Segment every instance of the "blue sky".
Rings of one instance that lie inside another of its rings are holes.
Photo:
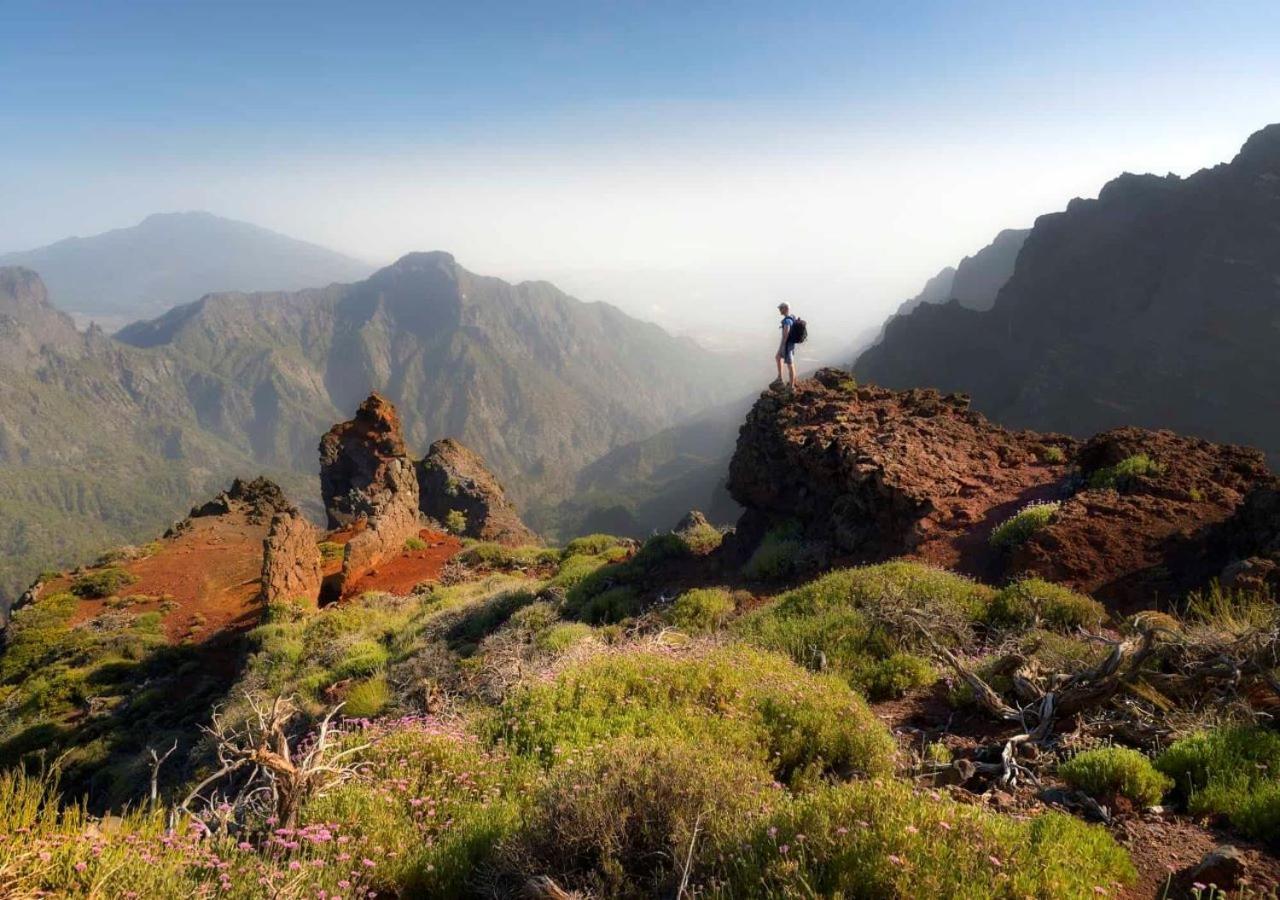
[[[155,2],[32,3],[0,0],[0,248],[16,249],[129,224],[154,211],[195,207],[250,220],[381,262],[410,249],[448,248],[472,268],[510,277],[552,277],[577,291],[669,322],[716,315],[781,291],[797,290],[845,329],[873,320],[935,270],[984,244],[1000,227],[1026,225],[1123,170],[1188,172],[1229,158],[1252,130],[1280,117],[1280,3],[1194,3],[389,3]]]

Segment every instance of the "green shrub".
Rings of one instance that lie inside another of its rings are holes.
[[[593,635],[594,631],[591,626],[577,622],[555,624],[535,637],[535,644],[540,651],[555,655],[560,654]]]
[[[678,532],[678,536],[689,550],[696,555],[706,555],[717,549],[723,541],[724,535],[721,530],[709,524],[703,523]]]
[[[1059,446],[1046,446],[1041,450],[1040,457],[1043,462],[1056,465],[1065,463],[1066,459],[1066,454]]]
[[[372,729],[372,747],[360,756],[363,774],[306,803],[301,814],[304,823],[340,823],[348,843],[338,843],[334,850],[358,863],[362,857],[373,859],[378,865],[366,869],[379,896],[418,897],[468,897],[478,872],[484,869],[496,846],[517,827],[522,810],[533,791],[527,764],[485,751],[469,738],[437,730],[427,723],[398,723]],[[333,861],[334,880],[347,877],[353,864]],[[349,889],[334,888],[343,897],[354,896]]]
[[[575,554],[566,558],[561,564],[556,575],[548,582],[548,586],[561,588],[567,591],[571,591],[599,569],[608,564],[608,560],[601,556]]]
[[[734,624],[734,630],[758,646],[787,653],[799,664],[816,669],[824,664],[874,698],[897,696],[910,689],[933,683],[937,676],[932,666],[914,653],[927,647],[912,621],[919,615],[928,621],[942,640],[950,641],[967,633],[970,623],[985,617],[993,592],[990,588],[953,573],[914,562],[896,561],[877,565],[834,571],[782,595],[772,604],[749,613]]]
[[[774,528],[767,533],[744,565],[742,571],[747,578],[759,581],[780,580],[797,573],[812,563],[806,547],[800,536],[798,527],[792,524]]]
[[[1052,898],[1092,898],[1100,892],[1112,895],[1137,878],[1127,854],[1104,829],[1053,811],[1022,821],[933,795],[916,793],[898,781],[873,780],[825,788],[784,803],[774,817],[758,825],[742,852],[726,856],[724,871],[713,876],[717,886],[707,894],[716,897],[853,897]]]
[[[342,711],[343,715],[354,718],[373,718],[382,712],[391,702],[391,690],[384,675],[378,674],[352,685],[346,695]]]
[[[511,547],[493,542],[476,543],[458,554],[458,559],[467,565],[497,569],[519,568],[543,565],[554,565],[560,561],[560,554],[557,550],[534,546]]]
[[[1233,825],[1247,835],[1266,842],[1273,847],[1280,847],[1280,734],[1257,726],[1239,726],[1198,733],[1177,741],[1156,758],[1156,767],[1173,779],[1175,789],[1194,815],[1215,814],[1225,815]]]
[[[645,602],[640,592],[630,585],[619,585],[607,589],[597,594],[589,594],[580,599],[572,596],[566,606],[566,612],[573,617],[587,623],[599,625],[616,623],[636,615],[642,610]]]
[[[560,752],[623,736],[694,740],[725,753],[764,761],[781,781],[830,770],[883,774],[892,768],[894,744],[888,732],[863,701],[838,679],[809,674],[782,657],[737,645],[691,655],[652,651],[626,651],[593,655],[562,670],[553,681],[528,683],[509,696],[497,716],[495,731],[516,751],[553,761]]]
[[[1023,543],[1037,531],[1048,525],[1062,505],[1056,501],[1043,501],[1029,504],[1013,516],[1006,520],[994,529],[989,538],[990,546],[999,549],[1011,549]]]
[[[1073,630],[1079,627],[1097,628],[1106,618],[1106,608],[1094,599],[1059,585],[1037,578],[1026,578],[1009,585],[998,592],[991,606],[988,619],[992,624],[1021,626],[1035,624],[1063,630]]]
[[[3,649],[0,653],[0,683],[16,683],[34,671],[58,658],[75,653],[87,643],[89,636],[84,633],[76,634],[67,624],[79,606],[77,598],[69,593],[58,593],[42,598],[34,603],[15,611],[5,632]]]
[[[1099,489],[1110,488],[1123,491],[1138,477],[1155,477],[1163,474],[1165,468],[1145,454],[1137,454],[1128,457],[1115,465],[1101,468],[1090,474],[1088,481],[1088,489]]]
[[[644,542],[640,549],[630,562],[633,566],[646,570],[651,570],[655,567],[673,560],[688,557],[691,551],[689,546],[681,536],[673,533],[666,533],[652,536]]]
[[[465,610],[457,621],[447,632],[448,641],[455,649],[464,645],[475,645],[506,623],[518,610],[535,602],[536,596],[528,590],[518,589],[501,592]]]
[[[77,596],[88,599],[107,597],[115,594],[122,588],[137,582],[138,578],[123,568],[111,566],[82,574],[73,581],[69,590]]]
[[[427,549],[427,545],[425,541],[417,536],[411,536],[405,539],[403,547],[404,551],[409,552],[415,552]]]
[[[735,608],[734,601],[728,592],[722,589],[692,589],[681,594],[674,603],[669,614],[672,624],[691,632],[702,632],[715,630],[722,626],[732,614]]]
[[[562,551],[562,558],[567,559],[574,556],[600,556],[613,549],[624,546],[624,539],[606,534],[592,534],[571,540]]]
[[[466,516],[463,511],[454,509],[448,512],[443,523],[447,531],[458,536],[465,534],[468,524]]]
[[[502,864],[521,884],[533,873],[551,876],[560,887],[598,897],[675,897],[684,862],[692,852],[705,859],[727,851],[780,793],[761,764],[722,755],[685,740],[623,737],[568,759],[553,770],[545,787],[540,790],[527,822],[501,849]]]
[[[1173,784],[1172,780],[1157,770],[1146,756],[1135,750],[1119,747],[1108,747],[1081,752],[1059,767],[1059,774],[1071,786],[1097,798],[1116,795],[1125,797],[1142,807],[1157,805]]]

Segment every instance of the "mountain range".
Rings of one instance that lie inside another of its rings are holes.
[[[159,315],[178,301],[218,291],[255,290],[293,290],[336,282],[351,282],[367,277],[375,268],[369,263],[247,223],[199,211],[153,214],[136,225],[88,237],[71,237],[37,249],[0,254],[0,266],[22,266],[38,272],[60,307],[80,322],[96,321],[110,331],[132,320]]]
[[[858,357],[856,376],[890,387],[926,386],[970,394],[975,408],[1008,425],[1086,434],[1124,424],[1175,429],[1210,439],[1257,446],[1280,461],[1280,405],[1274,389],[1280,378],[1280,208],[1280,124],[1254,133],[1232,161],[1185,177],[1123,174],[1106,185],[1095,200],[1074,199],[1064,211],[1039,217],[1021,247],[1011,274],[987,310],[956,301],[923,304],[888,321],[882,341]]]
[[[42,566],[73,560],[113,543],[138,538],[175,517],[193,497],[234,475],[268,474],[302,497],[316,470],[315,437],[376,389],[399,406],[411,446],[424,447],[444,435],[458,438],[485,456],[520,505],[564,500],[579,470],[619,446],[648,437],[740,392],[738,365],[603,304],[578,302],[544,281],[514,284],[470,273],[446,253],[414,253],[362,281],[294,292],[212,294],[109,337],[98,328],[78,333],[69,316],[55,309],[38,274],[9,267],[0,284],[0,541],[15,550],[0,565],[0,586],[10,597]]]

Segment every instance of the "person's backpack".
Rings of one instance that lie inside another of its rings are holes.
[[[807,325],[804,319],[796,317],[789,333],[789,341],[796,344],[802,343],[807,340]]]

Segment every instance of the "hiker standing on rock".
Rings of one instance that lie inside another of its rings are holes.
[[[783,365],[786,364],[789,377],[789,386],[794,390],[796,378],[794,359],[795,345],[802,342],[807,338],[807,329],[803,319],[791,315],[788,304],[784,302],[777,306],[783,317],[781,323],[781,341],[776,355],[777,371],[777,380],[773,383],[780,387],[783,383]]]

